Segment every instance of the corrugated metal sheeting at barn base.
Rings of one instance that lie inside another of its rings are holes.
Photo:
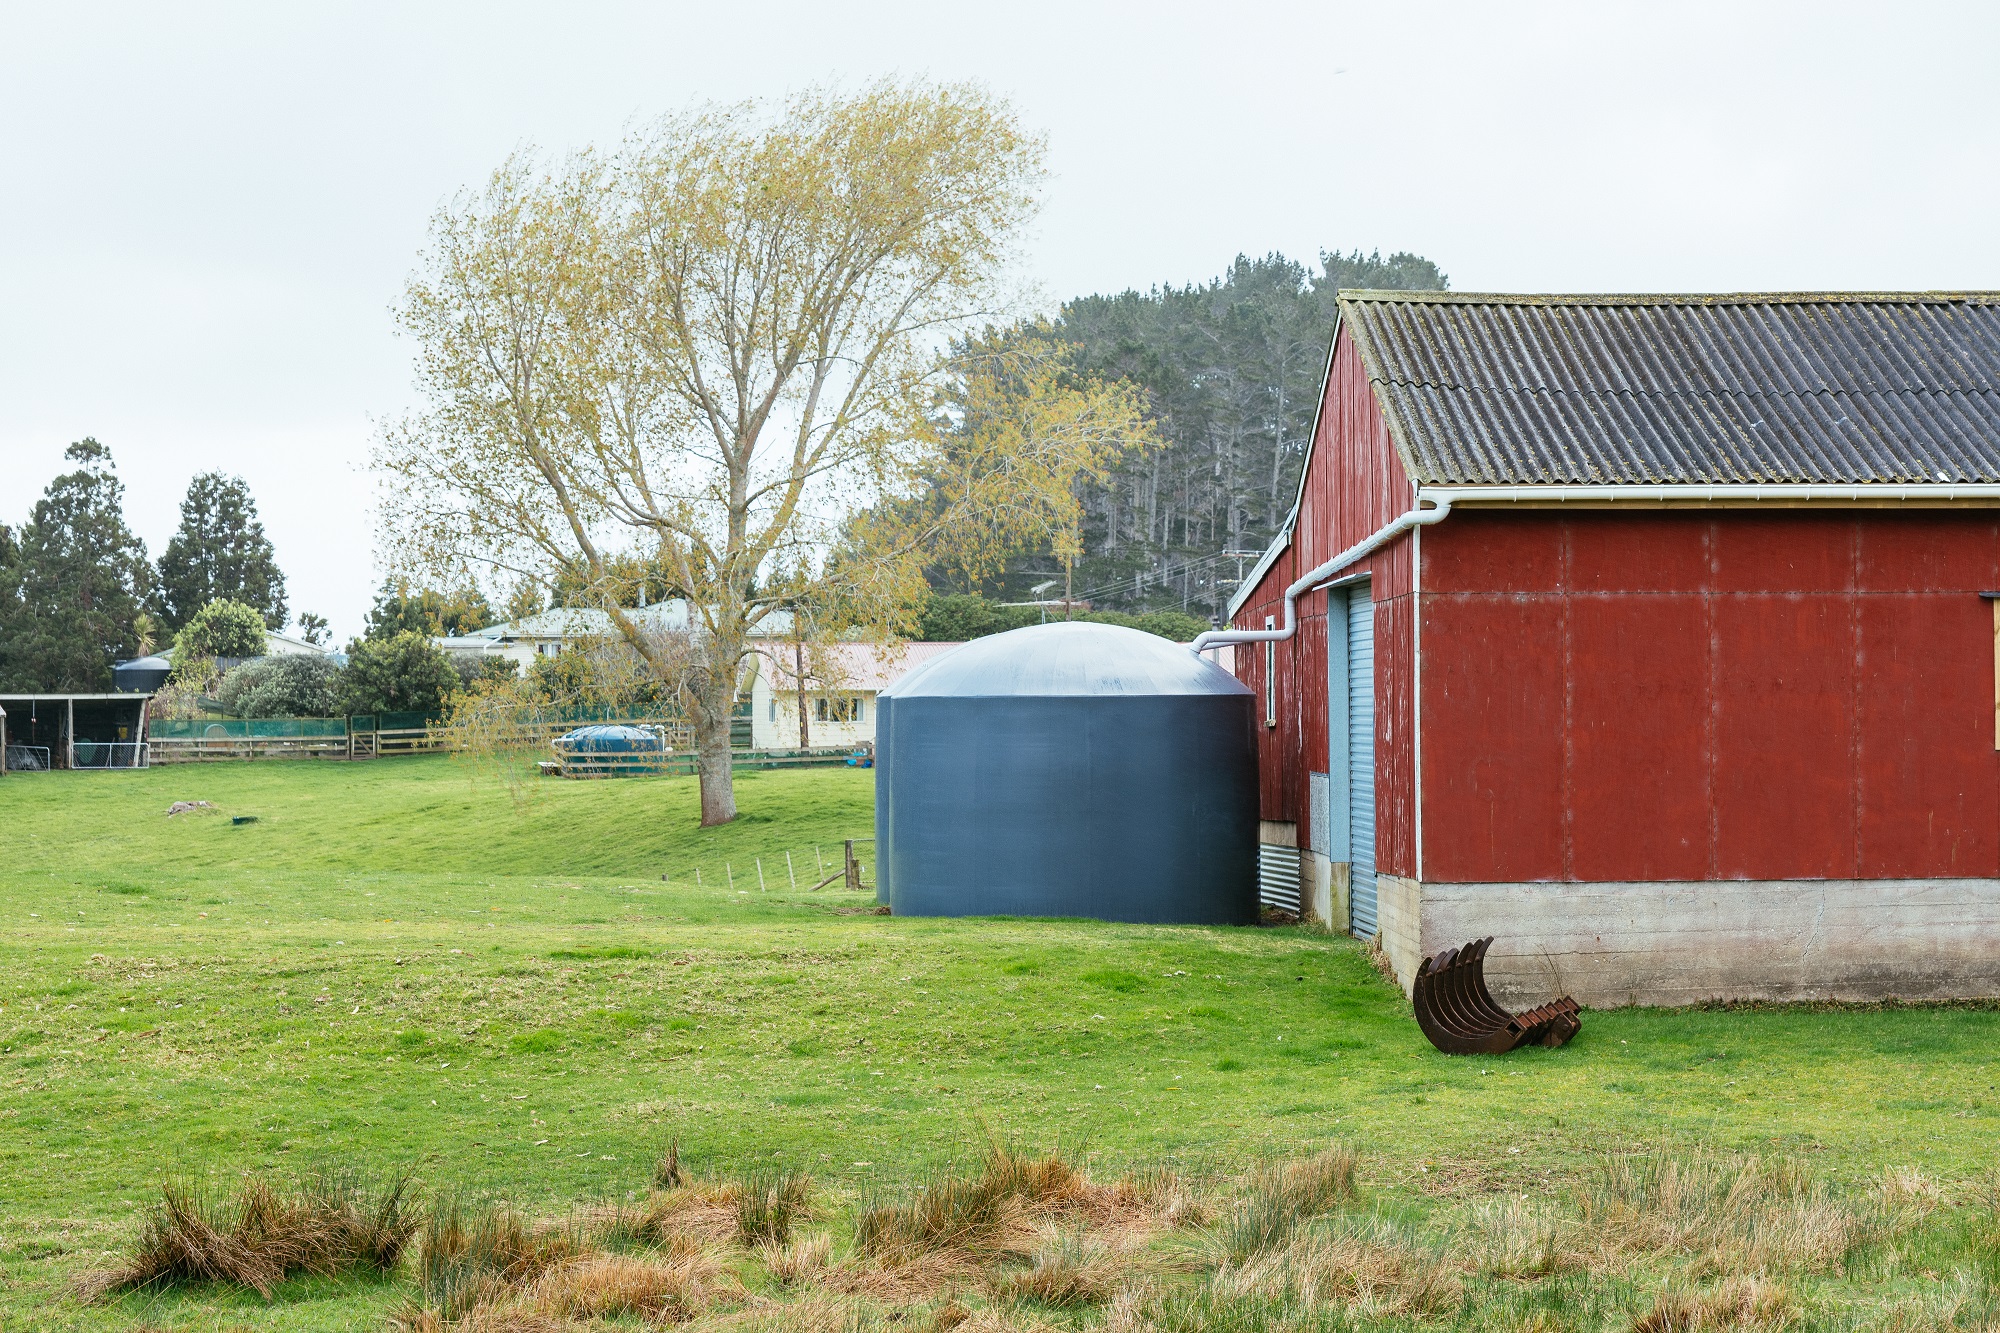
[[[2000,308],[1995,297],[1531,298],[1344,293],[1318,424],[1293,518],[1232,615],[1244,630],[1282,622],[1285,587],[1415,508],[1443,504],[1449,514],[1356,561],[1298,599],[1298,632],[1272,652],[1238,650],[1237,674],[1272,705],[1273,725],[1260,727],[1260,818],[1302,847],[1302,896],[1316,914],[1380,939],[1406,984],[1420,955],[1493,933],[1488,972],[1504,1001],[1521,1003],[1572,990],[1588,1004],[1718,999],[2000,994],[2000,815],[1994,609],[1980,594],[2000,588]],[[1316,774],[1354,802],[1345,829],[1313,810]],[[1376,920],[1370,920],[1364,831],[1372,821]],[[1361,714],[1352,672],[1371,685],[1372,720]]]

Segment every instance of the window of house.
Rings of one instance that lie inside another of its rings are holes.
[[[1275,642],[1266,641],[1264,648],[1264,679],[1263,684],[1265,723],[1266,727],[1275,727],[1276,719],[1275,692]],[[1264,629],[1275,630],[1275,617],[1266,616]]]
[[[815,719],[821,722],[860,722],[863,718],[863,699],[858,696],[822,696],[815,701]]]

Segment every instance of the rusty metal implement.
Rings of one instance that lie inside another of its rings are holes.
[[[1561,1046],[1580,1030],[1579,1005],[1567,996],[1517,1015],[1510,1015],[1493,1000],[1483,977],[1483,961],[1493,937],[1488,937],[1422,960],[1415,979],[1412,996],[1416,1019],[1427,1038],[1442,1052],[1453,1054],[1502,1053],[1530,1044]]]

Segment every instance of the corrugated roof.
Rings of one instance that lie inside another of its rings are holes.
[[[1411,478],[1421,485],[1530,484],[2000,482],[2000,293],[1527,296],[1457,293],[1343,292],[1339,303]]]

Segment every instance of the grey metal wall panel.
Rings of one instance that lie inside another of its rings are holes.
[[[1377,930],[1377,898],[1375,861],[1374,710],[1373,687],[1373,609],[1368,582],[1347,589],[1347,698],[1350,894],[1354,934],[1371,939]]]
[[[1309,848],[1323,857],[1328,856],[1332,841],[1330,833],[1332,823],[1330,774],[1312,771],[1308,775],[1309,803]]]
[[[1272,844],[1261,844],[1258,849],[1259,899],[1261,905],[1296,913],[1300,912],[1301,855],[1298,849]]]

